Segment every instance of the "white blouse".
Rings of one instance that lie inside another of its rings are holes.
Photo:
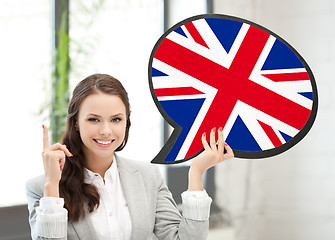
[[[88,216],[98,235],[99,239],[104,240],[130,240],[131,229],[132,225],[128,208],[122,189],[117,167],[116,161],[114,161],[110,168],[106,171],[104,181],[100,174],[91,171],[85,168],[85,183],[94,184],[97,188],[100,195],[100,205],[96,210],[88,214]]]

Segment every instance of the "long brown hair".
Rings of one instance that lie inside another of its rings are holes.
[[[125,136],[124,140],[120,146],[114,151],[119,151],[123,149],[128,141],[129,129],[131,124],[130,121],[130,107],[127,93],[121,83],[113,77],[105,74],[94,74],[81,81],[75,88],[68,107],[68,114],[66,126],[66,130],[63,136],[62,141],[67,147],[73,155],[73,157],[66,157],[66,160],[59,186],[60,196],[64,198],[65,202],[65,207],[68,211],[69,220],[78,221],[80,217],[85,215],[85,210],[92,212],[95,207],[99,207],[100,196],[95,186],[91,184],[84,183],[85,156],[83,152],[83,143],[81,139],[80,134],[76,127],[76,123],[78,119],[78,114],[82,101],[89,95],[101,92],[104,93],[119,96],[125,105],[127,117]]]

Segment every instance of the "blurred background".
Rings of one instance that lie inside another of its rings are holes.
[[[335,149],[334,145],[335,123],[335,99],[332,95],[335,85],[333,69],[335,65],[335,0],[329,0],[110,0],[0,0],[0,56],[1,82],[0,107],[1,111],[0,126],[1,169],[0,180],[0,240],[29,239],[30,233],[24,186],[27,179],[44,173],[40,154],[42,149],[42,122],[52,129],[52,141],[56,142],[62,131],[67,102],[75,85],[85,77],[94,73],[107,73],[121,80],[128,92],[132,109],[132,125],[128,146],[119,154],[126,157],[149,162],[155,157],[168,137],[170,130],[160,115],[151,97],[148,84],[148,63],[153,46],[165,30],[184,19],[198,14],[217,13],[245,18],[268,28],[291,44],[307,62],[312,70],[317,83],[319,98],[319,110],[313,127],[304,139],[288,151],[277,156],[261,160],[230,160],[210,170],[206,177],[206,189],[214,199],[210,219],[210,231],[208,239],[227,240],[331,240],[335,239]],[[161,170],[177,202],[181,203],[179,193],[187,188],[187,164],[172,167],[162,166]]]

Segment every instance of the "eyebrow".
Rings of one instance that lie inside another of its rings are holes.
[[[86,117],[91,116],[96,117],[100,117],[102,116],[93,113],[90,113],[86,115],[88,116]],[[120,113],[118,113],[113,115],[110,117],[124,116],[124,114]]]

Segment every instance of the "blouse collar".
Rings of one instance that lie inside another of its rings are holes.
[[[84,170],[84,181],[86,184],[90,184],[92,183],[100,180],[101,181],[103,180],[100,174],[92,172],[92,171],[85,167]],[[104,178],[105,180],[108,179],[112,181],[113,182],[115,181],[115,177],[116,177],[118,173],[116,157],[114,154],[114,158],[112,163],[105,173],[105,177]]]

